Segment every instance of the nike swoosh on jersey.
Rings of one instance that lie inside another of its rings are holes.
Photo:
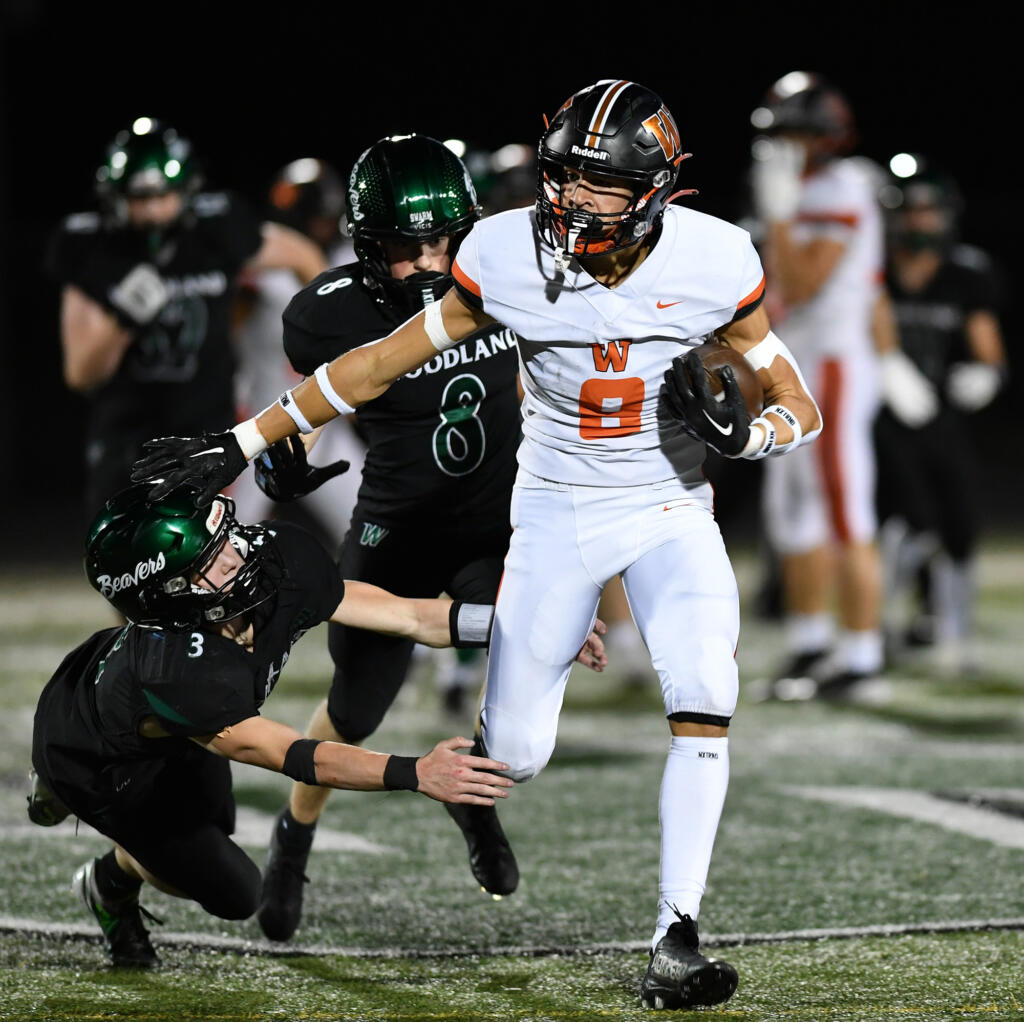
[[[666,309],[678,304],[679,304],[684,300],[678,300],[673,302],[667,303],[662,303],[659,299],[657,302],[657,309]]]
[[[729,424],[728,428],[724,428],[713,419],[707,412],[708,411],[701,409],[707,419],[722,435],[727,436],[731,435],[733,428],[733,423]]]
[[[215,447],[190,455],[190,457],[197,458],[209,454],[224,453],[224,447]]]

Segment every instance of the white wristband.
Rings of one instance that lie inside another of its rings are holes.
[[[327,363],[323,363],[316,369],[314,377],[324,397],[333,408],[341,415],[347,415],[354,412],[355,408],[347,403],[335,390],[329,376]]]
[[[776,415],[789,425],[793,433],[793,438],[784,445],[779,445],[785,447],[798,446],[803,436],[802,426],[796,416],[787,407],[780,405],[774,405],[763,409],[762,416],[772,413]]]
[[[268,443],[258,429],[255,419],[251,418],[240,423],[233,427],[231,431],[235,436],[245,458],[250,460],[268,448]]]
[[[291,390],[287,390],[279,397],[277,404],[287,413],[301,433],[306,434],[312,433],[314,429],[305,416],[299,408]]]
[[[759,460],[771,453],[775,446],[775,427],[762,416],[753,420],[750,424],[750,433],[747,443],[738,456],[748,460]],[[760,427],[761,433],[756,432],[755,427]]]
[[[458,342],[449,336],[444,326],[440,302],[432,302],[425,307],[424,324],[424,329],[435,348],[439,351],[444,351]]]

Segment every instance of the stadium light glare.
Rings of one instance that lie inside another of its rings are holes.
[[[892,173],[896,176],[902,178],[906,178],[911,176],[917,172],[918,168],[918,161],[914,156],[908,153],[900,153],[893,156],[889,162],[889,166]]]

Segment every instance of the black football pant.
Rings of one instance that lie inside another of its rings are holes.
[[[261,897],[262,882],[260,869],[231,838],[236,822],[229,761],[192,744],[147,784],[144,791],[133,791],[130,805],[94,809],[95,793],[70,789],[53,779],[43,778],[72,812],[118,844],[152,874],[217,917],[227,919],[246,919],[256,911]]]
[[[506,519],[497,526],[438,530],[420,524],[383,527],[367,520],[357,513],[338,555],[342,578],[367,582],[407,598],[435,598],[443,593],[466,602],[492,604],[496,599],[511,532]],[[377,729],[405,680],[415,643],[406,640],[330,623],[328,635],[329,648],[335,669],[328,700],[328,714],[337,733],[348,742],[361,742]]]
[[[955,562],[963,562],[973,553],[978,533],[977,490],[974,476],[975,464],[964,421],[949,409],[943,409],[937,417],[920,429],[908,429],[884,409],[877,417],[874,430],[878,472],[877,501],[880,521],[894,516],[903,519],[915,533],[932,532],[938,536],[943,548]]]

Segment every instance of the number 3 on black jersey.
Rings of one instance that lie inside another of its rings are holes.
[[[449,381],[443,393],[439,410],[441,421],[433,432],[433,455],[435,461],[443,472],[451,476],[461,476],[471,473],[482,461],[486,446],[486,436],[483,424],[477,414],[487,391],[478,376],[466,373],[458,376]]]

